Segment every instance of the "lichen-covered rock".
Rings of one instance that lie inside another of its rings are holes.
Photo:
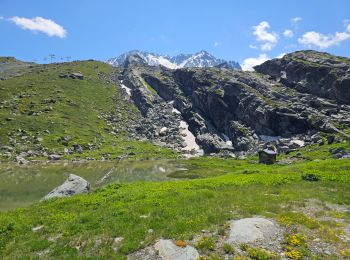
[[[198,251],[194,248],[188,245],[181,247],[176,245],[173,240],[160,239],[155,245],[147,247],[143,249],[132,254],[128,255],[128,260],[137,260],[141,259],[146,260],[195,260],[199,259],[199,255]]]
[[[230,221],[230,232],[228,237],[227,242],[233,245],[238,246],[243,243],[246,244],[250,244],[254,246],[260,246],[266,248],[270,248],[279,247],[283,239],[283,230],[278,224],[271,220],[264,218],[258,217],[253,218],[247,218],[236,220]]]
[[[155,249],[159,252],[159,256],[160,256],[162,260],[196,260],[200,257],[196,249],[190,246],[180,247],[176,245],[175,245],[174,241],[161,239],[155,245]]]

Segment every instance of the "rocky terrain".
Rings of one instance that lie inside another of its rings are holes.
[[[273,59],[255,67],[256,71],[270,76],[279,82],[302,93],[308,93],[318,97],[326,98],[334,101],[340,104],[350,104],[350,61],[348,58],[333,56],[327,53],[323,53],[309,50],[311,51],[301,51],[289,54],[280,59]]]
[[[142,55],[135,53],[123,56],[121,65],[114,67],[94,61],[41,65],[21,62],[12,58],[2,58],[0,65],[1,78],[0,85],[1,102],[0,106],[2,121],[1,147],[2,157],[13,159],[20,163],[25,163],[27,158],[45,157],[51,160],[58,160],[62,158],[109,159],[138,156],[140,151],[145,151],[144,143],[153,143],[157,147],[167,148],[186,155],[219,154],[223,156],[239,157],[254,153],[267,145],[275,145],[279,152],[288,152],[310,144],[322,144],[324,135],[328,135],[327,143],[335,142],[334,134],[340,134],[344,140],[350,138],[343,130],[350,128],[350,59],[313,51],[302,51],[286,55],[282,58],[268,61],[256,67],[256,72],[245,72],[226,66],[200,68],[195,64],[185,68],[170,69],[158,63],[151,67]],[[132,141],[137,141],[137,147],[130,145]],[[349,156],[345,150],[340,157]],[[115,143],[119,143],[119,148],[115,149]]]
[[[151,66],[139,55],[128,55],[122,65],[114,67],[102,62],[88,61],[57,63],[42,65],[22,62],[12,58],[0,59],[0,195],[4,212],[0,212],[0,259],[43,258],[74,259],[78,258],[121,259],[349,259],[350,224],[349,205],[350,164],[350,105],[347,98],[349,93],[349,59],[311,51],[289,54],[256,67],[257,72],[245,72],[224,66],[205,68],[195,67],[170,69],[158,64]],[[258,163],[257,150],[276,146],[279,153],[276,164],[267,165]],[[122,173],[113,175],[117,167]],[[165,165],[174,168],[168,173]],[[16,208],[36,202],[25,208]],[[210,155],[185,159],[197,155]],[[170,181],[171,177],[183,180]]]
[[[320,142],[322,132],[330,134],[338,132],[350,126],[350,102],[344,102],[336,96],[340,96],[345,100],[350,90],[350,85],[345,83],[350,74],[349,59],[336,57],[321,53],[306,51],[287,55],[282,59],[268,61],[256,68],[258,72],[245,72],[223,68],[188,68],[173,70],[158,66],[148,66],[130,57],[125,67],[116,70],[117,83],[125,89],[127,98],[137,106],[143,115],[142,121],[136,122],[132,125],[133,137],[147,139],[174,149],[180,150],[187,146],[178,128],[182,120],[186,122],[198,145],[207,154],[220,152],[241,154],[243,152],[254,153],[267,143],[274,143],[280,152],[286,152],[305,145]],[[281,77],[273,76],[272,68],[284,69],[284,63],[290,66],[285,70],[298,71],[292,66],[303,66],[301,70],[307,78],[303,80],[304,88],[295,86],[291,83],[302,79],[295,79],[287,73]],[[305,63],[288,63],[289,57],[302,57],[306,60],[312,60],[322,65],[324,70],[332,71],[324,74],[325,78],[314,84],[311,78],[319,78],[318,71],[314,71],[314,67],[306,67]],[[321,92],[327,87],[331,89],[326,93],[335,90],[334,94],[325,95]],[[329,83],[333,75],[339,75],[342,79],[335,79]],[[341,88],[342,95],[335,93]]]

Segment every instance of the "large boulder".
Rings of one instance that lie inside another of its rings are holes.
[[[206,154],[215,153],[216,153],[223,150],[234,151],[234,148],[231,146],[227,144],[218,137],[217,135],[213,134],[205,133],[207,134],[204,134],[197,136],[196,140],[197,142],[202,148]]]
[[[61,185],[57,187],[49,193],[43,198],[43,200],[47,200],[52,198],[63,197],[69,197],[78,194],[86,193],[90,191],[90,183],[81,177],[73,174],[70,174],[66,181]]]
[[[141,259],[146,260],[195,260],[199,259],[199,254],[196,249],[192,247],[187,245],[183,247],[177,246],[172,240],[160,239],[155,245],[147,247],[138,251],[128,255],[128,260],[137,260]]]
[[[238,220],[234,220],[230,222],[230,231],[227,243],[238,246],[238,245],[243,243],[250,244],[256,246],[260,246],[266,248],[279,245],[283,238],[283,229],[276,223],[271,220],[263,218],[257,217],[252,218],[246,218]]]
[[[196,260],[200,257],[196,249],[190,246],[180,247],[176,245],[175,245],[174,241],[161,239],[155,245],[155,249],[159,252],[159,256],[164,260]]]

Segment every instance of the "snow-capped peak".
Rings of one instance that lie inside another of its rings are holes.
[[[135,55],[142,59],[142,63],[147,64],[151,66],[163,66],[172,69],[187,67],[211,67],[220,66],[225,63],[226,67],[237,69],[241,69],[238,63],[233,61],[227,61],[220,59],[214,57],[214,56],[203,50],[197,53],[193,54],[180,54],[174,57],[170,57],[166,55],[162,55],[151,53],[134,50],[123,54],[115,58],[111,58],[106,62],[114,66],[124,66],[129,56]]]

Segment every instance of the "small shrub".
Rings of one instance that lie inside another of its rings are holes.
[[[197,243],[196,246],[197,249],[206,250],[204,251],[210,250],[214,250],[215,248],[215,243],[212,238],[206,237],[201,238]]]
[[[272,253],[262,249],[254,248],[249,248],[247,252],[247,254],[251,259],[258,260],[264,260],[277,259],[276,255],[275,255]]]
[[[301,259],[309,254],[308,246],[307,246],[306,242],[305,237],[299,234],[294,234],[292,235],[286,235],[284,239],[284,246],[285,256],[292,259],[297,259],[295,260]]]
[[[350,258],[350,250],[340,250],[341,255],[347,259],[348,258]]]
[[[215,254],[210,254],[209,259],[210,260],[220,260],[220,257]]]
[[[317,182],[315,181],[320,181],[321,179],[321,177],[311,173],[306,173],[308,174],[304,174],[301,176],[302,180],[306,181]]]
[[[302,253],[297,250],[293,249],[289,251],[287,251],[285,252],[285,256],[292,259],[301,259],[303,257]]]
[[[226,243],[224,244],[223,245],[223,249],[226,254],[232,254],[236,251],[234,249],[230,244]]]
[[[249,247],[247,244],[243,243],[239,245],[239,246],[242,251],[246,251],[250,248]]]
[[[226,231],[223,227],[220,227],[217,232],[218,235],[223,236],[225,235]]]
[[[307,228],[314,229],[319,228],[320,226],[319,222],[315,220],[308,217],[302,213],[286,212],[279,216],[279,221],[281,225],[286,226],[291,226],[296,224],[300,224],[306,226]]]

